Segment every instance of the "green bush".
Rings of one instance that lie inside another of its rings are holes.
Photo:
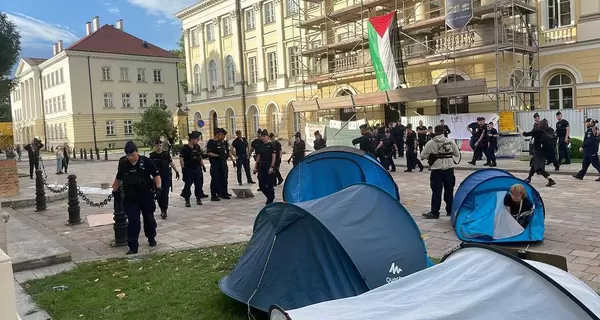
[[[574,158],[579,159],[583,158],[583,153],[579,152],[579,150],[582,146],[583,145],[583,141],[579,139],[575,138],[571,138],[570,140],[571,144],[570,153],[571,158]]]
[[[183,145],[181,144],[175,144],[171,146],[171,150],[173,154],[178,155]]]

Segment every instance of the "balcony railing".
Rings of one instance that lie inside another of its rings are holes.
[[[446,35],[434,38],[434,49],[438,52],[452,52],[458,50],[465,49],[469,48],[475,44],[475,32],[472,30],[470,31]]]
[[[575,26],[570,27],[560,28],[547,30],[541,32],[542,44],[545,45],[551,45],[564,44],[576,41],[577,37],[577,30]]]

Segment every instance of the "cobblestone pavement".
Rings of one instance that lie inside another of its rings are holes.
[[[591,175],[581,182],[565,175],[554,175],[557,185],[551,188],[544,187],[544,180],[539,176],[534,177],[533,185],[539,190],[546,206],[546,239],[543,243],[532,245],[529,249],[563,255],[568,259],[570,272],[595,288],[600,288],[600,217],[597,203],[600,196],[600,185]],[[204,205],[185,208],[179,194],[182,187],[181,181],[176,181],[171,196],[171,204],[168,221],[158,219],[158,246],[154,250],[163,251],[246,241],[250,238],[254,219],[264,204],[265,198],[260,192],[256,192],[256,186],[247,186],[256,194],[256,198],[224,200],[220,202],[205,201]],[[75,226],[67,226],[67,202],[50,203],[45,213],[35,213],[33,208],[19,209],[19,213],[22,221],[44,231],[52,233],[70,241],[74,259],[79,260],[101,256],[123,255],[126,249],[110,247],[113,236],[112,225],[91,228],[85,223]],[[420,219],[420,214],[429,210],[430,194],[428,172],[405,173],[400,171],[392,174],[398,184],[403,204],[414,217],[424,236],[430,256],[441,257],[443,253],[458,243],[447,216],[436,221]],[[116,167],[116,162],[80,162],[73,165],[71,171],[79,176],[78,181],[81,186],[99,187],[101,183],[112,183]],[[81,208],[82,219],[91,214],[112,213],[112,204],[104,208],[89,208],[82,201]],[[34,192],[29,179],[22,179],[22,192]],[[52,175],[47,182],[62,184],[66,181],[66,177]],[[456,170],[457,186],[470,172]],[[237,186],[234,170],[230,167],[229,188]],[[151,250],[141,235],[140,239],[142,253]],[[209,191],[208,174],[205,174],[205,192]],[[93,200],[102,200],[104,195],[89,195]],[[284,177],[290,167],[286,163],[282,169]],[[277,187],[277,200],[281,199],[281,187]]]

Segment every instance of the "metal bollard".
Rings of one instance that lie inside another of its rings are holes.
[[[47,209],[45,192],[45,188],[43,178],[43,171],[39,169],[37,170],[36,171],[36,181],[35,192],[36,196],[35,200],[36,204],[36,208],[35,211],[38,212],[42,212],[46,210]]]
[[[104,160],[107,161],[108,159],[108,152],[107,154],[108,149],[106,147],[104,150]]]
[[[75,148],[73,148],[73,156],[72,156],[75,161],[77,158],[77,153]]]
[[[87,160],[87,151],[86,149],[82,149],[83,151],[83,157],[82,155],[81,159]]]
[[[122,199],[123,196],[121,191],[119,191],[118,196],[113,198],[114,204],[114,216],[113,218],[114,222],[113,226],[115,237],[115,246],[123,246],[127,245],[127,230],[128,224],[127,217],[124,211]]]
[[[100,160],[99,151],[99,150],[97,147],[95,150],[96,156],[96,160]]]
[[[68,178],[68,225],[74,225],[82,223],[80,212],[79,199],[76,177],[75,175],[69,175]]]
[[[94,160],[94,155],[93,150],[91,147],[89,150],[89,156],[90,154],[89,158],[90,160]]]

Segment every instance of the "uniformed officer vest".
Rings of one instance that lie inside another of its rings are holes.
[[[162,176],[166,176],[170,175],[170,164],[167,157],[166,152],[165,150],[164,152],[160,153],[152,153],[150,157],[151,161],[152,160]]]
[[[124,174],[123,180],[122,180],[124,196],[128,198],[135,198],[137,194],[143,193],[149,191],[152,181],[148,174],[145,170],[144,165],[144,161],[140,158],[136,164],[129,168]]]

